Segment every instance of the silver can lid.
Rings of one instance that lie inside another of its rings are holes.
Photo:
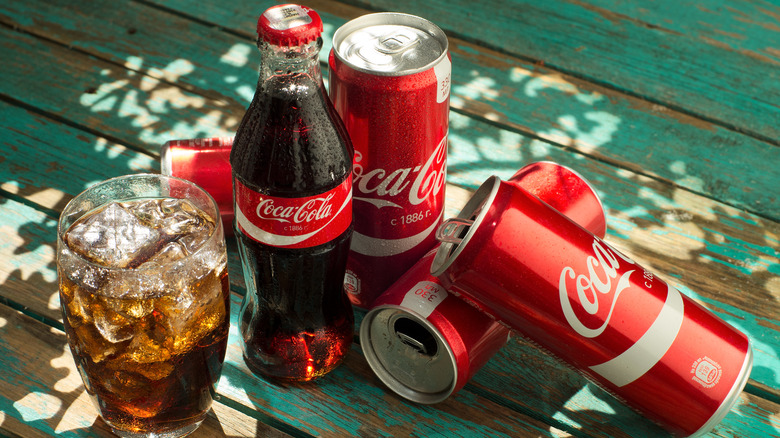
[[[447,37],[439,27],[429,21],[417,16],[397,13],[377,13],[361,16],[343,25],[335,33],[333,39],[334,54],[341,60],[356,70],[382,76],[404,76],[424,71],[438,64],[447,55],[448,45]]]
[[[453,392],[457,382],[457,364],[454,354],[442,335],[428,320],[413,311],[394,305],[377,306],[366,314],[360,327],[360,342],[367,361],[375,373],[386,386],[402,397],[418,403],[431,404],[443,401]]]

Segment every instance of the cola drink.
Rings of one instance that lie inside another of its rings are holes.
[[[230,295],[225,241],[217,206],[207,193],[190,182],[158,175],[139,174],[115,178],[95,185],[77,196],[64,208],[58,224],[57,261],[59,292],[64,328],[73,357],[87,391],[105,422],[120,436],[184,436],[195,430],[208,414],[225,357],[230,321]]]
[[[236,133],[230,159],[233,175],[235,214],[235,228],[247,289],[239,316],[245,362],[257,374],[281,381],[308,381],[324,375],[339,364],[351,345],[354,328],[353,309],[342,287],[352,231],[352,168],[353,150],[344,126],[326,94],[317,55],[322,46],[322,21],[315,11],[295,4],[270,7],[258,20],[258,44],[262,60],[256,93]]]

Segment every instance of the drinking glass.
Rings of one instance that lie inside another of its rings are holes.
[[[225,355],[229,325],[229,286],[223,229],[216,203],[204,190],[186,180],[154,174],[139,174],[114,178],[92,186],[69,202],[62,213],[58,224],[57,261],[60,300],[68,343],[85,386],[105,422],[121,437],[178,437],[193,432],[204,419],[210,407]]]

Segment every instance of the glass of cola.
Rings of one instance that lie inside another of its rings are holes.
[[[121,437],[179,437],[195,431],[210,408],[226,351],[229,325],[229,287],[226,250],[222,225],[216,203],[206,192],[188,181],[159,175],[141,174],[114,178],[91,187],[70,201],[61,214],[58,226],[57,257],[60,302],[69,346],[85,386],[105,422]]]

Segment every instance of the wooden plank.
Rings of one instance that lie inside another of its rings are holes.
[[[140,154],[112,141],[54,121],[25,109],[0,101],[0,110],[6,122],[3,131],[3,138],[0,142],[0,188],[50,209],[60,211],[71,198],[93,184],[103,180],[125,174],[142,173],[159,173],[159,161],[147,155]]]
[[[473,383],[479,388],[477,394],[495,394],[490,399],[507,405],[538,413],[556,409],[552,414],[561,425],[574,428],[578,424],[596,424],[608,417],[615,432],[640,427],[652,431],[654,427],[620,405],[615,405],[609,396],[589,390],[579,376],[561,366],[527,367],[530,361],[545,363],[543,355],[533,347],[519,344],[500,355],[487,366],[495,372],[482,373]],[[51,319],[59,319],[52,261],[53,248],[48,240],[53,233],[54,220],[27,207],[7,203],[10,208],[2,212],[2,217],[7,218],[5,235],[13,236],[16,229],[24,230],[26,243],[20,244],[13,240],[4,252],[11,265],[20,267],[9,275],[3,289],[11,294],[10,298]],[[712,224],[745,222],[738,230],[733,227],[722,232],[728,236],[738,231],[743,233],[745,239],[759,239],[761,231],[777,229],[777,225],[758,226],[757,219],[715,204],[707,206],[709,201],[683,192],[668,199],[657,196],[638,205],[627,196],[605,196],[605,203],[615,215],[622,215],[618,224],[623,239],[637,245],[633,250],[622,249],[647,266],[649,261],[641,258],[652,250],[657,250],[656,235],[650,232],[645,239],[633,239],[643,231],[639,228],[628,228],[632,221],[658,216],[663,220],[691,221],[690,227],[696,225],[691,211],[713,217]],[[756,368],[753,379],[765,382],[773,388],[778,387],[772,371],[777,364],[777,352],[772,345],[778,345],[776,330],[766,329],[774,310],[771,306],[751,310],[765,312],[766,316],[754,315],[747,311],[724,306],[720,302],[724,297],[706,288],[703,297],[708,305],[733,322],[748,322],[742,327],[761,348],[757,353]],[[628,193],[630,187],[644,185],[641,177],[634,181],[630,178],[620,184],[616,182],[621,180],[609,166],[584,160],[579,155],[563,153],[551,146],[548,151],[538,145],[527,152],[535,154],[533,159],[552,159],[574,167],[592,181],[600,191],[612,190],[616,193]],[[668,260],[662,255],[658,255],[665,268],[684,273],[688,266],[679,264],[680,260]],[[231,277],[234,284],[241,279],[240,268],[234,256],[231,263]],[[504,157],[509,164],[502,168],[502,177],[508,177],[520,163]],[[589,406],[603,406],[606,402],[616,413],[610,417],[597,409],[581,408]],[[761,293],[761,282],[747,287],[746,297]],[[227,389],[226,395],[239,401],[245,401],[239,389]],[[664,217],[664,203],[672,204],[675,214],[671,217]],[[457,198],[455,203],[462,203],[466,192],[454,193],[452,189],[447,196]],[[504,379],[509,377],[531,382],[528,384],[512,385]],[[741,274],[739,270],[727,271],[721,275],[731,279]],[[748,279],[760,273],[760,265],[755,263]],[[231,356],[236,364],[241,364],[240,352],[234,351]],[[246,370],[238,369],[239,381],[249,378]],[[31,285],[39,291],[50,290],[43,294],[28,294]],[[612,243],[620,243],[621,236],[608,236]],[[678,245],[679,236],[662,245]],[[64,145],[72,143],[66,135],[59,138]],[[378,385],[378,380],[366,378],[369,386]],[[752,256],[759,258],[761,246],[748,247],[760,250]],[[726,249],[733,251],[728,242],[724,242]],[[691,261],[691,270],[700,269]],[[609,225],[615,229],[614,218]],[[41,125],[45,126],[46,120],[42,118]],[[543,367],[546,373],[537,373]],[[566,408],[567,404],[578,409]],[[659,205],[663,210],[655,212]],[[19,246],[27,250],[19,252]],[[384,396],[393,396],[387,391]],[[288,394],[295,398],[299,394]],[[689,281],[683,278],[683,285]],[[502,161],[500,154],[496,159]],[[235,256],[235,247],[231,252]]]
[[[56,231],[56,222],[53,218],[30,207],[7,200],[3,204],[3,233],[11,238],[3,247],[6,272],[0,280],[4,297],[24,307],[30,312],[58,321],[59,315],[53,259],[53,243],[49,239]],[[9,184],[15,184],[18,179],[41,180],[57,180],[73,178],[77,183],[71,187],[66,185],[62,188],[73,190],[74,194],[83,188],[78,179],[89,178],[102,179],[104,170],[100,165],[105,158],[99,154],[80,156],[81,167],[64,166],[52,174],[43,171],[50,167],[45,161],[24,154],[35,154],[34,147],[21,147],[13,149],[14,156],[9,156],[1,170]],[[5,105],[2,111],[26,122],[16,125],[23,127],[31,123],[40,129],[28,130],[31,141],[37,137],[52,138],[49,143],[39,142],[54,150],[66,150],[70,147],[76,148],[74,140],[79,140],[89,147],[91,143],[101,143],[99,138],[89,136],[75,129],[62,129],[56,122],[20,109]],[[136,152],[123,149],[115,156],[122,156],[130,162],[144,161],[150,158]],[[532,432],[519,432],[524,426],[499,426],[498,430],[505,430],[508,435],[524,435]],[[240,270],[232,250],[231,276],[240,279]],[[456,406],[454,410],[465,410],[465,417],[480,418],[484,415],[475,415],[468,407]],[[18,191],[19,196],[28,197],[28,202],[34,202],[36,194],[29,191]],[[52,198],[64,200],[73,195],[57,190],[51,190],[58,195]],[[244,369],[240,378],[244,382],[255,378]],[[508,411],[503,417],[516,423],[516,415]],[[530,428],[535,435],[538,429],[547,429],[546,425],[539,424]],[[16,161],[28,164],[22,169],[10,165]],[[241,363],[240,352],[234,352],[233,362]],[[64,202],[50,202],[52,208],[61,208]],[[301,423],[309,428],[324,427],[318,424]],[[316,411],[315,405],[303,408],[308,411]],[[117,165],[110,172],[126,170]],[[416,413],[412,411],[410,421],[412,425]],[[264,407],[277,415],[274,407]],[[31,287],[39,293],[29,294]],[[371,373],[363,366],[364,375]],[[290,404],[289,400],[282,399],[281,403]],[[294,394],[287,397],[301,397],[301,394]],[[319,421],[319,416],[312,416],[313,420]],[[342,393],[353,392],[341,389]],[[319,403],[316,399],[309,403]],[[235,312],[238,306],[236,301]]]
[[[780,218],[776,188],[780,182],[772,163],[780,162],[780,149],[724,127],[697,119],[666,107],[605,88],[505,54],[494,52],[456,38],[450,38],[453,61],[453,108],[477,118],[538,137],[563,148],[574,148],[582,153],[647,176],[667,182],[771,218]],[[143,5],[129,3],[120,17],[92,27],[89,41],[71,20],[63,24],[63,13],[73,18],[87,12],[73,10],[69,2],[48,2],[45,8],[19,2],[16,8],[0,14],[7,23],[75,47],[153,78],[152,82],[169,78],[205,98],[184,95],[194,106],[203,105],[200,115],[188,107],[182,112],[180,125],[190,129],[152,128],[137,138],[147,150],[155,150],[163,140],[189,132],[195,135],[217,135],[234,130],[238,115],[242,114],[256,81],[257,53],[250,41],[257,12],[272,3],[235,4],[232,8],[205,5],[189,0],[162,3],[180,14],[191,14],[202,20],[239,31],[246,39],[223,33],[207,26],[200,28],[180,16],[152,13]],[[118,85],[123,80],[121,71],[106,75],[115,79],[95,88],[95,96],[80,96],[81,101],[102,116],[110,108],[104,102],[113,98],[123,102],[127,116],[141,124],[154,115],[153,108],[171,105],[165,98],[147,106],[137,104],[149,100],[148,94]],[[313,3],[326,19],[326,42],[339,24],[366,11],[329,1],[317,1]],[[111,17],[117,8],[113,2],[96,2],[90,6]],[[117,27],[133,30],[132,39],[114,38]],[[137,46],[156,48],[142,58],[137,56]],[[167,92],[153,95],[179,95],[160,85]],[[468,128],[453,126],[452,135]],[[48,107],[46,102],[34,103],[30,104]],[[136,88],[145,81],[136,79]],[[189,123],[194,118],[205,123]]]
[[[780,273],[778,243],[780,239],[780,226],[777,222],[752,215],[682,189],[566,151],[541,141],[533,140],[516,133],[497,132],[495,126],[475,122],[455,113],[452,118],[454,124],[466,124],[468,128],[450,136],[452,154],[448,156],[448,182],[465,187],[474,187],[493,173],[506,180],[525,163],[540,160],[554,161],[575,169],[588,180],[599,194],[607,211],[608,227],[608,240],[649,267],[689,282],[689,278],[698,278],[692,286],[709,291],[709,298],[725,298],[729,304],[749,310],[758,297],[775,297],[766,312],[758,311],[766,319],[779,313],[780,290],[773,279]],[[723,288],[724,282],[740,289],[739,295]],[[742,295],[743,287],[753,289],[753,294]]]
[[[237,311],[231,311],[231,335],[226,362],[230,364],[229,377],[220,383],[220,392],[231,398],[277,417],[306,432],[326,436],[461,436],[567,436],[562,431],[488,399],[467,392],[434,406],[420,405],[401,399],[382,385],[370,369],[355,345],[341,366],[314,384],[306,385],[279,385],[256,377],[244,366],[237,330]],[[238,297],[234,295],[233,309],[238,309]]]
[[[595,171],[593,174],[605,181],[612,187],[612,179],[623,179],[628,181],[627,187],[631,189],[629,194],[638,194],[651,197],[651,202],[639,203],[641,205],[631,204],[631,199],[627,196],[625,201],[615,201],[620,208],[610,207],[614,211],[626,214],[610,221],[610,225],[613,229],[618,229],[621,236],[627,241],[631,241],[631,234],[636,226],[643,224],[658,228],[666,221],[686,222],[686,217],[692,211],[697,211],[697,207],[703,206],[705,214],[701,217],[708,217],[712,214],[713,219],[708,219],[717,223],[717,231],[727,230],[721,234],[723,239],[732,235],[730,230],[742,228],[741,221],[747,222],[751,225],[748,230],[749,239],[744,239],[740,242],[729,242],[726,246],[726,252],[718,248],[708,255],[721,261],[712,263],[722,264],[731,275],[730,270],[735,270],[740,272],[761,275],[764,269],[770,273],[773,265],[771,252],[769,258],[762,257],[761,253],[767,246],[771,247],[773,233],[762,235],[753,231],[762,227],[756,223],[751,223],[755,218],[748,215],[733,214],[733,209],[726,214],[720,213],[720,206],[716,203],[711,203],[705,199],[693,196],[691,200],[680,194],[674,189],[649,179],[638,177],[628,172],[622,175],[610,167],[604,166],[610,171]],[[651,247],[658,255],[654,257],[663,258],[663,252],[675,247],[666,241],[660,248],[652,246],[658,237],[649,232],[643,243],[635,248],[640,251],[643,247]],[[535,152],[539,146],[527,139],[521,139],[521,150],[528,152],[527,157],[544,157],[553,154],[548,152],[539,153]],[[769,275],[764,275],[769,293],[767,297],[770,306],[777,301],[772,299],[772,287],[775,276]],[[463,144],[481,147],[488,151],[498,142],[493,139],[483,143],[467,141]],[[504,172],[508,172],[512,167],[523,163],[516,157],[510,156],[505,166],[500,168]],[[689,240],[704,239],[696,233],[701,230],[694,229],[691,233],[685,228],[681,233],[687,235]],[[667,216],[663,206],[684,206],[671,211],[671,216]],[[473,173],[466,171],[460,172],[462,177],[474,178]],[[640,189],[644,184],[653,187],[649,193]],[[723,257],[728,251],[733,251],[737,258]],[[696,246],[689,242],[685,242],[684,248],[690,252],[690,248]],[[742,250],[736,250],[741,246],[752,247],[742,255]],[[665,195],[658,198],[653,193],[656,189]],[[770,354],[774,340],[767,343]],[[721,222],[728,224],[730,220],[730,227],[721,228]],[[744,266],[740,266],[742,257],[747,257]],[[729,258],[736,262],[728,266]],[[648,210],[644,208],[648,205],[654,208]],[[511,140],[513,134],[509,133],[507,137]],[[616,189],[620,190],[622,186],[615,185]],[[502,141],[505,134],[497,138]],[[572,159],[576,165],[579,161]],[[729,276],[722,277],[728,281]],[[767,312],[771,314],[771,307]],[[774,369],[769,366],[768,371]],[[763,262],[770,259],[769,263]],[[726,313],[731,310],[726,308]],[[468,169],[467,165],[462,169]],[[754,236],[757,240],[753,241]]]
[[[0,353],[4,359],[0,374],[0,435],[11,434],[22,436],[51,436],[55,434],[67,434],[71,436],[114,436],[107,425],[99,418],[90,398],[86,392],[67,345],[67,341],[64,333],[0,304],[0,332],[3,341],[0,345]],[[191,437],[219,437],[260,435],[277,437],[288,436],[256,419],[220,403],[215,403],[206,420]]]
[[[607,210],[608,226],[607,241],[688,295],[708,307],[721,317],[747,334],[753,343],[757,358],[754,366],[753,379],[773,387],[776,398],[780,399],[780,381],[773,370],[780,369],[780,326],[776,323],[780,311],[780,226],[777,222],[757,217],[681,189],[667,186],[644,177],[566,152],[540,141],[531,141],[517,134],[501,134],[499,143],[487,141],[480,143],[474,139],[496,129],[489,125],[472,125],[469,134],[474,138],[452,139],[452,148],[460,147],[480,150],[471,154],[456,153],[450,156],[448,179],[451,183],[467,186],[483,180],[490,172],[507,179],[523,163],[538,160],[551,160],[571,167],[588,179],[600,195]],[[460,173],[458,157],[479,156],[486,161],[487,151],[508,150],[505,154],[491,152],[492,158],[482,175],[471,171]],[[515,153],[505,146],[512,144],[520,145]]]
[[[454,400],[435,409],[400,401],[387,391],[381,396],[376,379],[355,346],[345,365],[316,385],[279,386],[257,378],[246,369],[241,354],[237,320],[241,297],[235,293],[232,298],[230,344],[219,392],[224,398],[261,412],[258,418],[278,418],[293,427],[315,435],[338,436],[359,434],[363,430],[393,434],[399,424],[408,425],[409,431],[416,427],[432,433],[446,422],[459,430],[483,430],[505,436],[558,436],[561,432],[542,422],[473,395],[468,398],[469,404]],[[51,218],[25,205],[5,199],[0,205],[0,216],[6,218],[1,231],[12,238],[9,243],[0,246],[0,253],[7,261],[3,266],[19,266],[11,272],[0,272],[0,296],[25,308],[26,312],[54,320],[60,318],[51,236],[53,231],[45,229],[54,225]],[[230,265],[231,279],[240,277],[240,267],[234,260]],[[17,229],[26,229],[26,243],[16,241]],[[10,353],[5,357],[16,357],[24,352]],[[484,425],[483,418],[494,418]]]
[[[0,53],[8,63],[0,73],[0,95],[71,125],[80,127],[106,138],[109,145],[116,142],[158,156],[160,147],[165,141],[173,139],[231,135],[244,111],[243,105],[230,105],[225,102],[186,91],[175,84],[138,73],[131,69],[84,55],[64,47],[3,27],[0,31]],[[179,64],[173,63],[163,74],[180,75]],[[37,60],[34,66],[29,63],[32,56]]]
[[[503,349],[474,376],[467,389],[483,395],[488,394],[525,407],[532,404],[535,411],[567,425],[571,430],[582,431],[597,430],[606,437],[664,437],[668,434],[571,369],[565,368],[550,356],[534,354],[538,350],[519,337],[513,337],[508,346]],[[736,404],[719,425],[707,437],[753,437],[774,436],[779,434],[780,404],[743,392]],[[521,374],[513,372],[518,363],[528,370]]]
[[[105,424],[98,419],[84,390],[66,345],[64,334],[4,306],[0,305],[0,331],[8,341],[0,345],[4,357],[15,357],[15,361],[5,361],[6,366],[0,371],[0,390],[0,409],[5,414],[0,426],[4,432],[28,436],[47,436],[53,433],[67,433],[73,436],[111,436]],[[281,432],[264,425],[256,420],[217,403],[209,417],[194,436],[283,436]],[[741,416],[752,421],[740,420],[750,424],[746,431],[772,433],[771,424],[767,422],[766,412],[773,413],[769,418],[777,415],[778,406],[749,396],[737,406]],[[442,433],[435,425],[410,425],[408,430],[425,435],[426,427],[432,427],[431,431]],[[361,362],[348,361],[360,369],[350,369],[349,374],[359,374],[365,377],[368,368]],[[504,376],[508,389],[525,383],[514,376]],[[311,392],[311,388],[273,388],[274,390],[295,392],[302,391]],[[727,430],[717,429],[714,436],[731,436]],[[460,414],[459,409],[456,405],[450,414]],[[374,429],[366,428],[357,430],[370,433]],[[743,436],[770,436],[751,433]],[[371,397],[377,398],[376,392],[372,392]],[[608,419],[610,415],[605,415],[601,420]],[[502,373],[490,373],[493,377]],[[226,386],[222,380],[220,389]],[[469,433],[478,432],[470,428]],[[582,430],[588,430],[585,423]],[[663,436],[653,434],[645,436]]]
[[[608,211],[609,241],[644,265],[679,287],[686,293],[704,303],[717,313],[749,334],[758,348],[755,380],[775,388],[780,386],[772,372],[780,363],[780,337],[775,319],[780,312],[780,293],[778,249],[779,223],[753,216],[702,197],[559,149],[543,142],[530,140],[518,134],[506,133],[499,135],[500,142],[480,141],[496,128],[486,124],[470,124],[463,134],[452,138],[452,148],[457,150],[450,157],[449,182],[464,186],[473,186],[493,172],[506,179],[525,163],[536,160],[552,160],[576,169],[588,179],[600,193]],[[6,215],[10,220],[7,236],[20,235],[22,247],[53,250],[47,237],[54,234],[55,222],[50,218],[40,224],[18,213],[13,209]],[[53,121],[37,116],[33,121],[43,129],[30,132],[30,143],[50,141],[51,148],[66,150],[87,135],[74,130],[62,129]],[[11,265],[23,271],[6,273],[18,285],[12,289],[24,305],[29,298],[24,289],[25,275],[41,275],[51,259],[11,257]],[[26,163],[23,175],[47,175],[48,162],[25,155],[35,148],[19,148],[19,156],[0,164],[0,175],[11,185],[20,176],[12,162]],[[75,174],[66,166],[49,176],[55,181],[76,181],[72,193],[64,194],[58,190],[48,190],[55,206],[80,191],[82,179],[100,179],[80,166]],[[100,154],[80,165],[101,175],[103,159]],[[453,201],[460,205],[468,194],[462,191],[457,198],[450,187],[448,216],[454,215]],[[490,164],[482,173],[467,169],[474,156]],[[141,162],[146,159],[137,152],[123,150],[126,162]],[[237,267],[232,282],[243,291],[242,277]],[[21,193],[33,202],[38,193]],[[12,245],[7,248],[10,257],[19,251]],[[26,112],[11,108],[4,111],[10,114]],[[237,256],[231,251],[231,262],[238,266]],[[460,115],[453,115],[453,124],[459,124]],[[482,152],[463,151],[470,148],[480,148]],[[524,145],[516,149],[506,147],[511,144]],[[52,318],[59,318],[54,305]],[[492,151],[490,161],[485,156],[487,151]],[[40,308],[51,304],[37,303]]]
[[[489,47],[500,47],[502,51],[629,93],[669,107],[748,132],[752,135],[777,143],[780,133],[777,122],[780,118],[779,55],[776,18],[780,13],[780,6],[764,1],[751,5],[738,1],[724,0],[703,5],[697,3],[664,1],[631,6],[615,0],[538,2],[508,1],[492,3],[490,7],[475,8],[473,2],[462,0],[423,3],[412,0],[372,0],[351,2],[373,10],[397,10],[434,19],[446,31],[470,41],[477,40]],[[745,49],[733,41],[759,35],[759,51]],[[677,23],[697,23],[697,28],[690,29]],[[699,31],[704,27],[710,28],[708,33]],[[474,22],[491,24],[474,26]]]

